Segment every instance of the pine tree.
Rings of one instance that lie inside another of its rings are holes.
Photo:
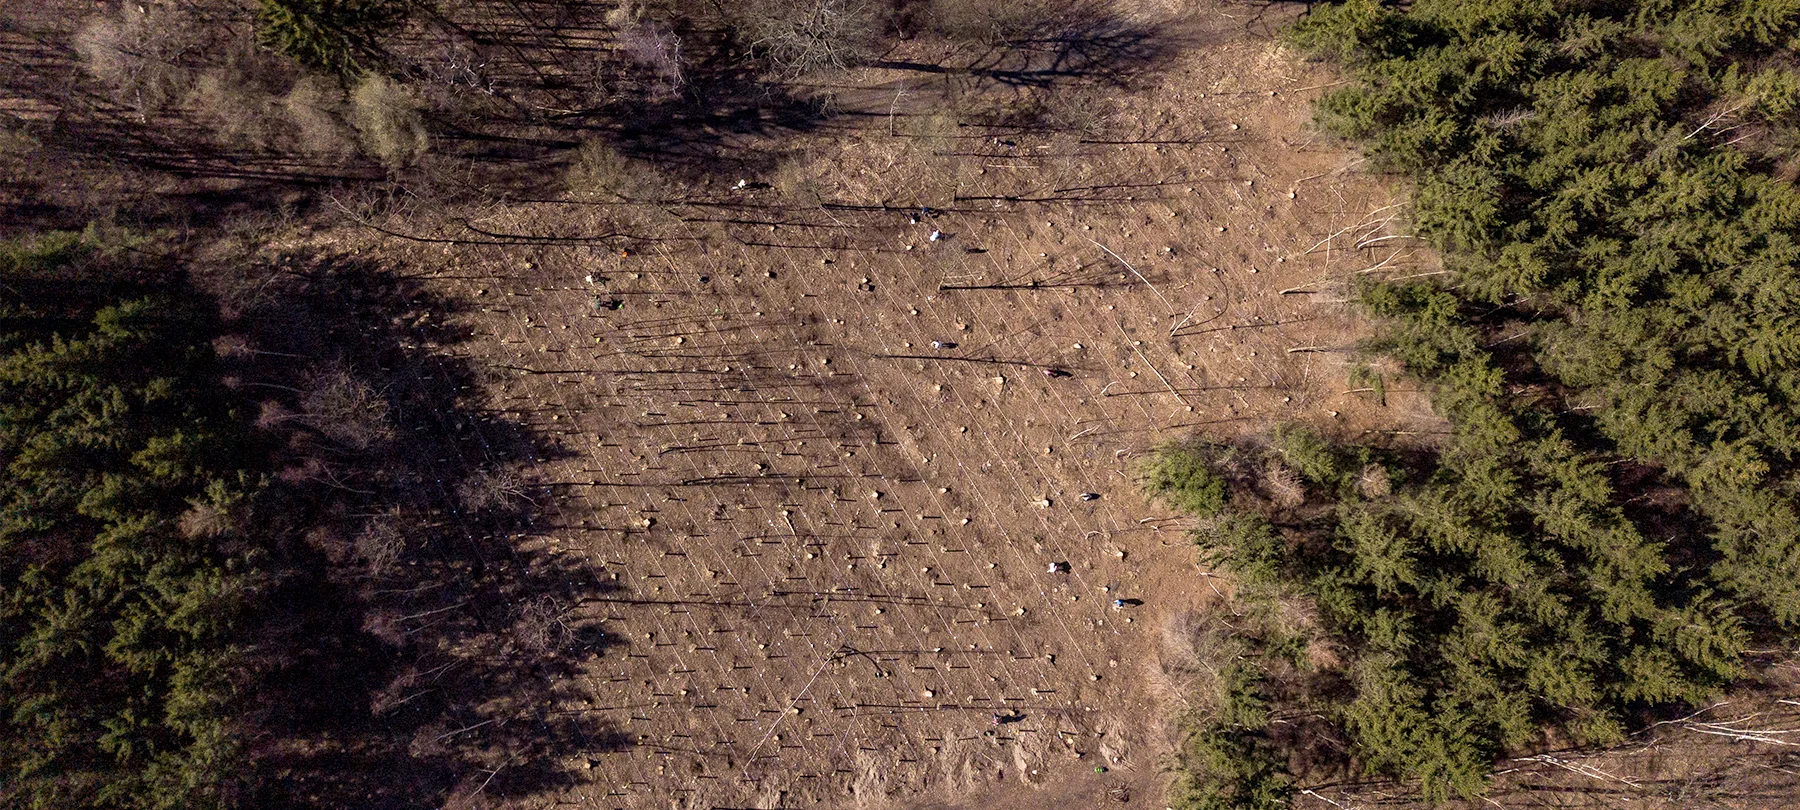
[[[242,619],[251,607],[258,577],[242,554],[228,554],[210,538],[191,537],[177,530],[175,518],[194,497],[231,501],[245,491],[246,441],[217,380],[209,342],[214,326],[202,298],[169,279],[108,257],[92,238],[52,235],[34,243],[0,245],[0,429],[0,696],[0,772],[10,794],[29,807],[207,808],[224,806],[242,751],[232,729]]]
[[[403,21],[409,11],[405,0],[260,0],[257,16],[258,39],[265,45],[287,55],[308,68],[348,78],[364,69],[363,61],[382,53],[381,39]]]

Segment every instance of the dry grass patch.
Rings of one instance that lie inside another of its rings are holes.
[[[179,61],[201,44],[202,25],[190,8],[166,2],[125,3],[116,14],[91,17],[77,32],[72,43],[83,68],[108,88],[116,101],[134,109],[141,116],[151,115],[179,96],[188,79]]]
[[[314,156],[341,158],[349,156],[354,150],[352,133],[339,119],[335,111],[338,106],[335,91],[319,80],[311,77],[299,80],[281,100],[281,106],[289,123],[293,126],[296,144],[301,151]]]
[[[350,120],[358,133],[365,152],[392,172],[416,164],[429,148],[429,137],[423,119],[421,102],[412,90],[383,76],[371,75],[359,82],[351,93]]]

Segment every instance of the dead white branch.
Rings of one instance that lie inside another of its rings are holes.
[[[1176,311],[1158,289],[1152,284],[1127,261],[1121,256],[1104,245],[1090,238],[1088,240],[1124,265],[1127,269],[1150,289],[1164,304],[1171,317]]]

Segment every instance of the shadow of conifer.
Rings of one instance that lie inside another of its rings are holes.
[[[522,550],[547,494],[526,483],[519,470],[565,451],[503,413],[484,409],[476,396],[477,371],[455,356],[454,347],[468,335],[445,325],[455,306],[394,273],[351,259],[307,255],[214,276],[229,322],[239,333],[220,343],[236,385],[260,403],[259,422],[275,462],[256,518],[281,562],[257,651],[267,676],[260,689],[250,806],[414,808],[529,794],[567,783],[570,762],[625,745],[616,731],[563,708],[557,688],[608,647],[607,634],[571,611],[577,604],[614,589],[576,559]]]

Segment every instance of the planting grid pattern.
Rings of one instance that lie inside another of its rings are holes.
[[[471,273],[521,259],[493,248],[417,248],[438,271],[443,292],[466,300],[475,362],[494,371],[487,405],[553,438],[567,451],[524,471],[546,516],[519,549],[573,561],[607,591],[572,607],[577,618],[605,629],[611,643],[575,681],[557,684],[563,707],[595,741],[617,733],[626,744],[567,753],[575,785],[548,801],[594,807],[796,807],[960,791],[993,782],[1039,784],[1078,771],[1150,772],[1167,744],[1141,674],[1153,663],[1163,616],[1206,604],[1219,590],[1197,567],[1181,521],[1140,494],[1133,470],[1149,448],[1199,432],[1217,436],[1283,419],[1352,427],[1368,403],[1343,391],[1348,344],[1359,328],[1321,280],[1344,276],[1387,256],[1353,246],[1384,230],[1383,196],[1332,150],[1293,150],[1297,121],[1268,118],[1269,129],[1182,144],[1087,145],[1065,156],[993,161],[994,183],[1031,187],[1028,169],[1064,160],[1114,174],[1111,192],[1038,202],[971,202],[913,224],[908,211],[777,207],[773,191],[720,191],[702,213],[626,250],[600,244],[542,248],[525,275]],[[575,213],[546,204],[495,217],[482,227],[518,233]],[[1259,97],[1243,92],[1226,111],[1254,121]],[[1336,235],[1298,227],[1300,221],[1335,223]],[[1258,151],[1288,150],[1282,162],[1257,163]]]

